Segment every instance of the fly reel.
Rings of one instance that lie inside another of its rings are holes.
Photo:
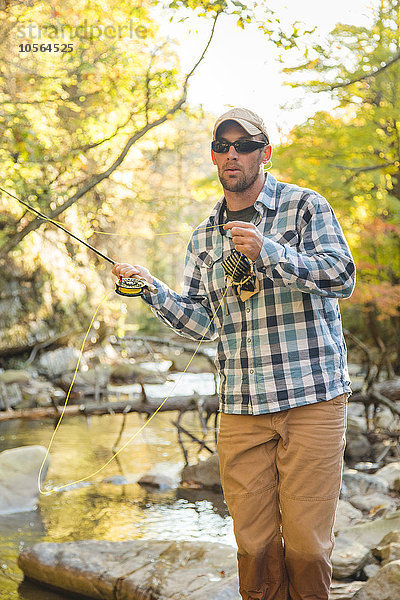
[[[249,292],[254,292],[256,289],[256,276],[253,267],[253,263],[241,252],[234,249],[231,254],[222,264],[226,276],[232,283],[237,292],[239,293],[243,290]]]
[[[121,296],[132,297],[144,297],[144,292],[147,290],[153,293],[157,292],[157,288],[151,284],[147,282],[144,278],[138,276],[134,277],[125,277],[120,276],[119,280],[116,284],[115,292]]]

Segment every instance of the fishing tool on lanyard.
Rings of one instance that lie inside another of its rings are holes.
[[[136,297],[143,297],[146,291],[147,290],[153,293],[157,292],[157,288],[148,282],[142,277],[138,276],[125,278],[120,276],[119,281],[116,283],[115,292],[121,296]],[[6,190],[0,187],[0,190],[6,193],[23,205],[29,210],[34,213],[42,219],[51,223],[87,247],[99,256],[113,265],[117,263],[115,261],[86,242],[68,230],[58,223],[40,212],[25,202],[21,200]]]
[[[234,249],[230,255],[222,262],[222,266],[225,272],[225,276],[231,283],[233,288],[242,300],[244,301],[259,291],[259,283],[255,274],[253,265],[254,263],[241,252]]]

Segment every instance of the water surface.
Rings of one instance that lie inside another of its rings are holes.
[[[0,598],[10,600],[61,600],[67,596],[37,587],[27,582],[22,583],[22,574],[16,563],[19,551],[26,546],[42,541],[62,542],[89,539],[120,541],[135,539],[162,539],[212,541],[235,545],[230,517],[220,494],[175,489],[163,491],[146,489],[135,483],[146,472],[167,474],[178,482],[180,470],[184,464],[182,453],[178,444],[176,430],[172,423],[177,417],[177,413],[159,413],[120,455],[104,470],[90,480],[59,493],[41,497],[37,511],[0,516]],[[87,418],[83,417],[66,418],[59,429],[51,450],[51,462],[45,486],[58,486],[87,476],[109,459],[121,428],[123,415],[106,415]],[[0,424],[0,450],[26,445],[37,444],[47,446],[54,428],[53,420],[31,422],[15,421]],[[119,447],[144,423],[144,416],[128,414]],[[182,420],[182,425],[200,438],[201,432],[199,418],[195,413],[187,413]],[[189,374],[174,393],[191,393],[197,377]],[[130,483],[123,484],[105,483],[105,478],[120,476]],[[196,461],[197,446],[189,443],[191,463]],[[213,446],[213,434],[209,433],[208,444]],[[206,383],[212,392],[213,385],[211,377]]]

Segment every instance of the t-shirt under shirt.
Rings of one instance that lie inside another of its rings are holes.
[[[257,211],[253,204],[248,207],[235,211],[229,210],[226,204],[226,201],[224,201],[224,206],[228,221],[237,221],[250,222],[257,213]]]

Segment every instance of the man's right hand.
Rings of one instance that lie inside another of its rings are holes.
[[[138,265],[133,265],[126,263],[115,263],[113,268],[112,273],[118,277],[122,276],[123,277],[129,277],[137,275],[143,277],[148,283],[152,283],[152,276],[149,271],[145,267]]]

